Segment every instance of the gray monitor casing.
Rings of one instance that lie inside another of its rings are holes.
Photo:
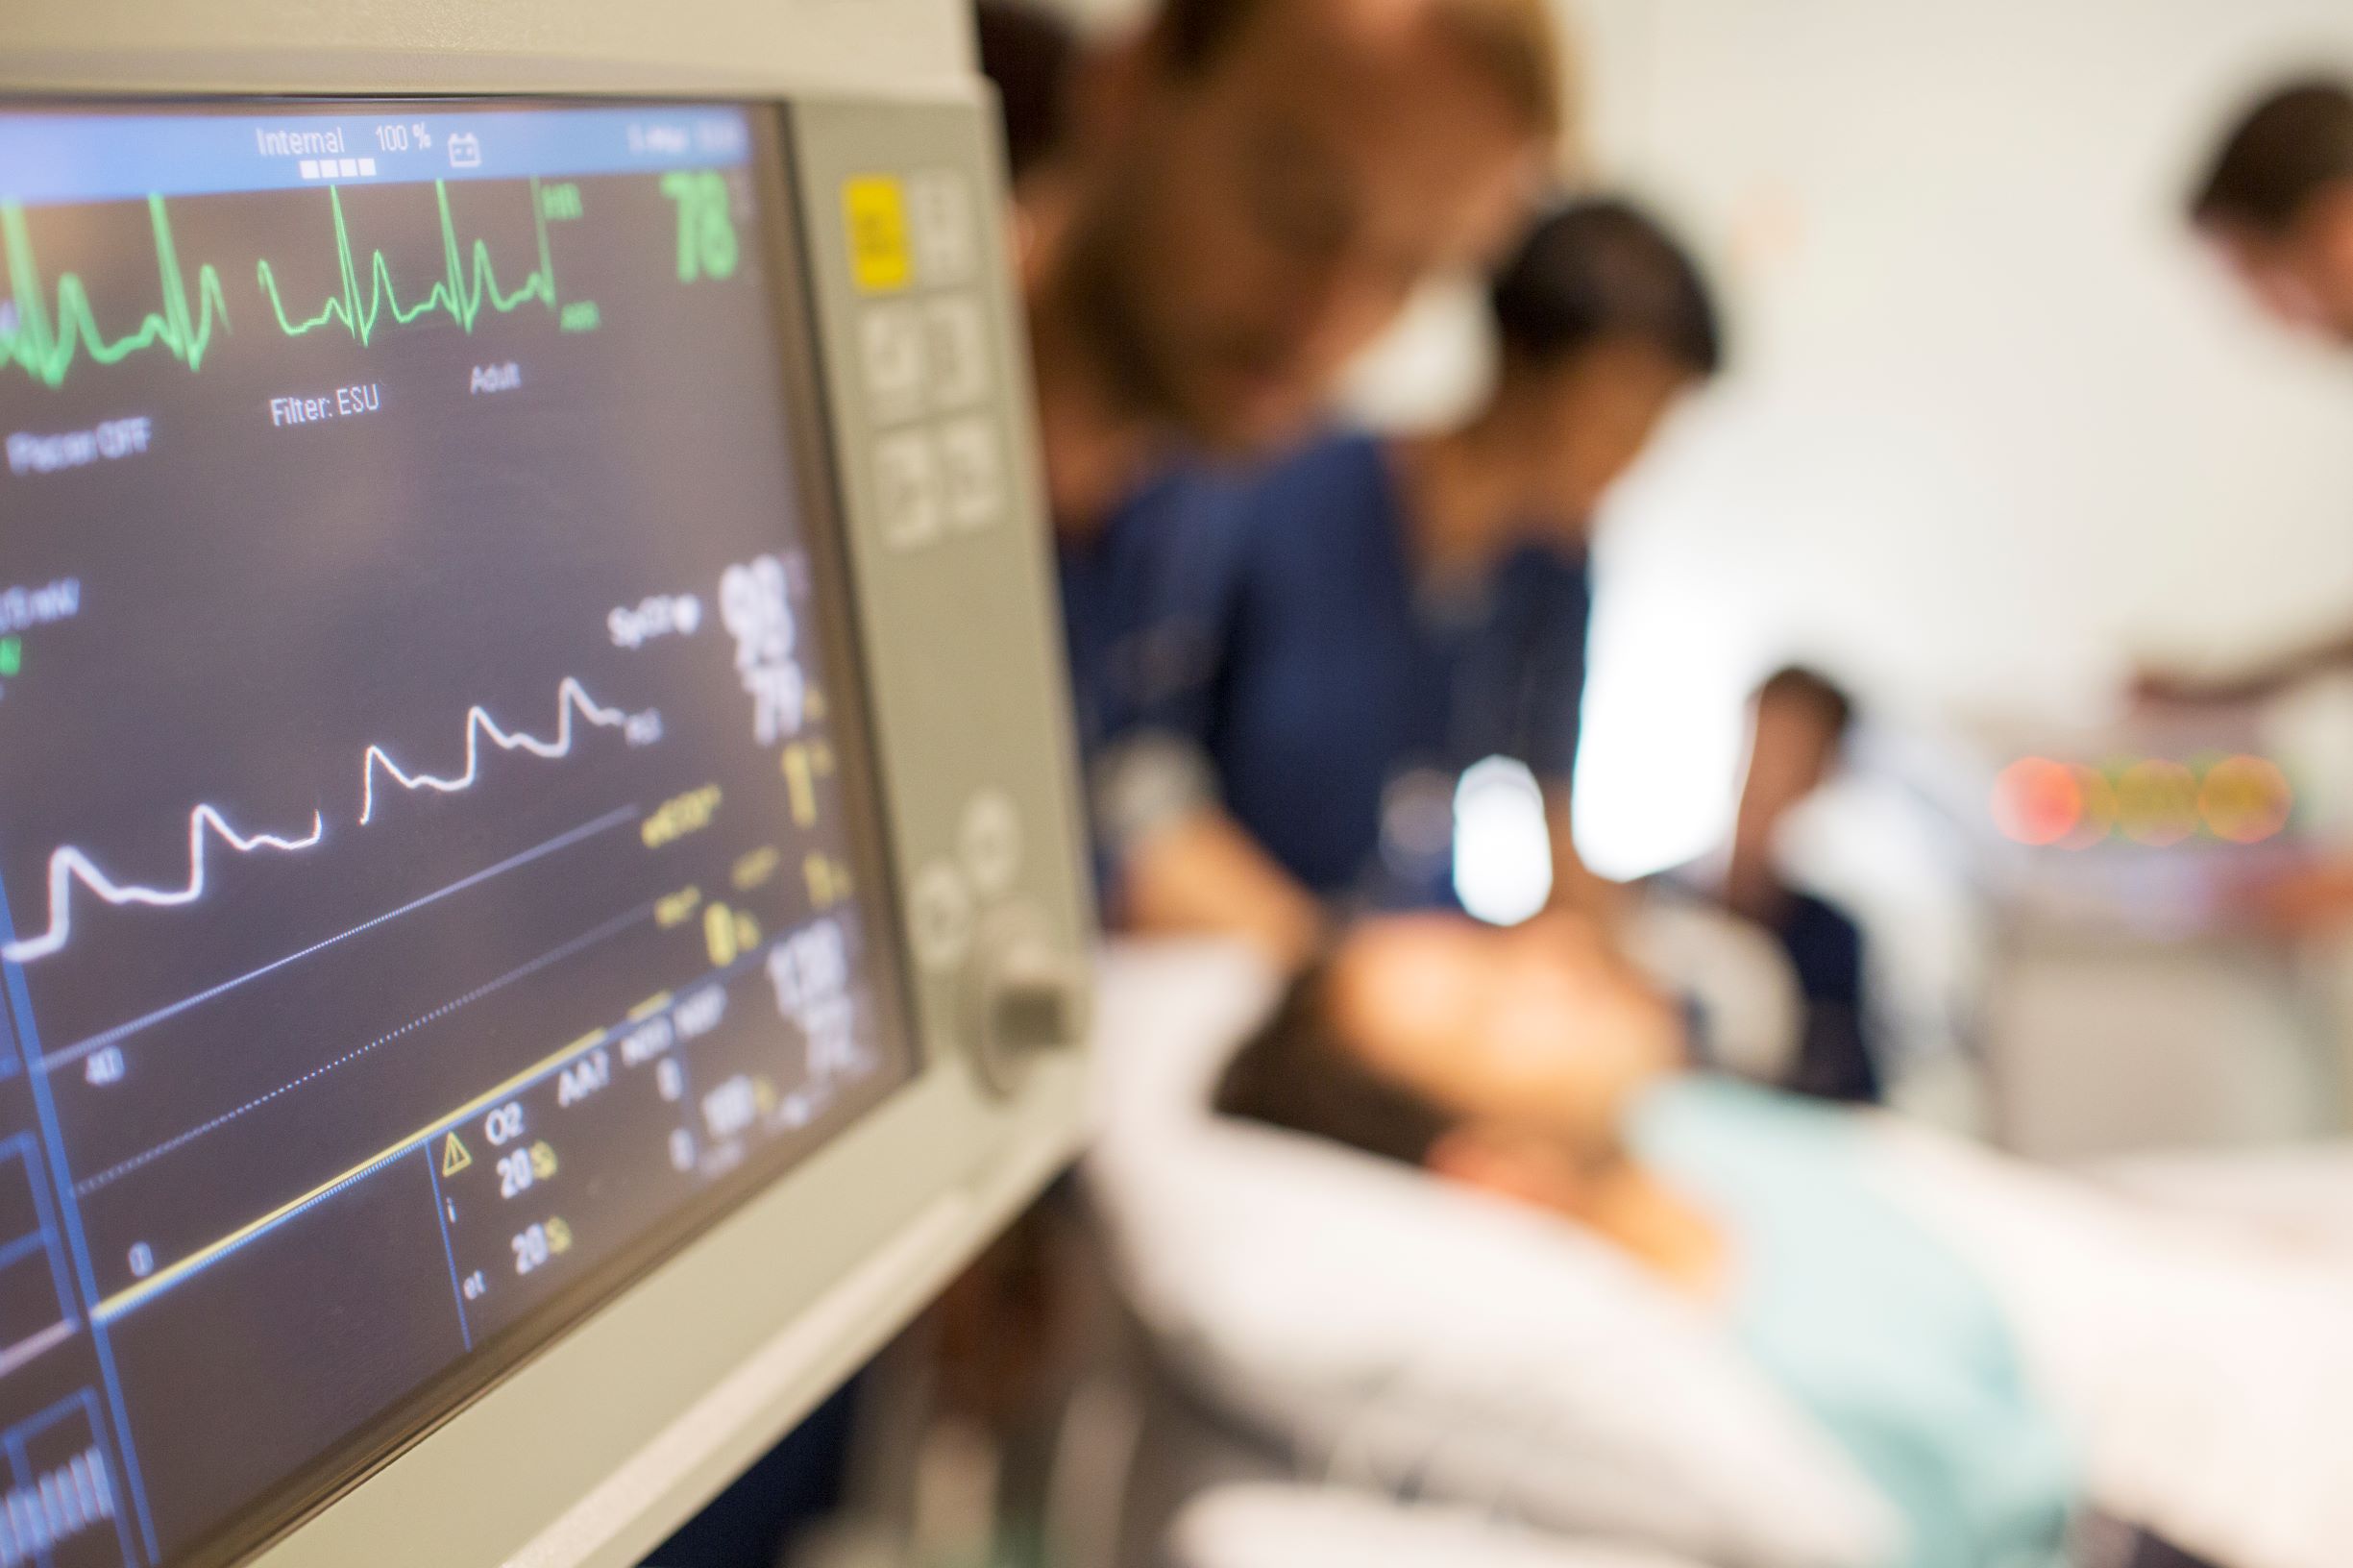
[[[806,313],[818,344],[831,481],[855,600],[853,638],[873,723],[897,927],[907,948],[921,1069],[912,1085],[258,1554],[269,1568],[500,1564],[545,1568],[634,1563],[887,1339],[1068,1159],[1081,1132],[1083,1005],[1063,1008],[1060,1044],[1015,1043],[1019,1061],[983,1041],[999,964],[1077,985],[1092,939],[1065,675],[1021,336],[997,204],[1005,187],[993,106],[973,68],[968,15],[955,0],[443,0],[320,6],[288,0],[6,0],[0,108],[12,97],[495,94],[720,98],[783,105],[800,233]],[[981,208],[972,277],[991,338],[985,412],[1004,461],[1005,507],[991,527],[909,529],[874,460],[888,429],[863,383],[856,346],[862,311],[841,194],[846,180],[958,170]]]

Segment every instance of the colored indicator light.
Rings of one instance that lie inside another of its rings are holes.
[[[2180,763],[2159,759],[2148,759],[2130,764],[2117,779],[2116,792],[2118,823],[2126,838],[2150,847],[2166,847],[2182,842],[2196,832],[2199,824],[2199,785],[2195,773]]]
[[[2041,757],[2026,757],[2010,764],[1996,778],[1992,800],[1993,819],[2000,833],[2017,843],[2036,846],[2054,845],[2076,832],[2084,821],[2085,806],[2082,787],[2075,770],[2063,763]]]
[[[2106,774],[2095,768],[2078,764],[2071,769],[2081,802],[2080,814],[2074,828],[2058,841],[2058,846],[2071,850],[2088,849],[2107,840],[2117,829],[2120,810],[2117,793]]]
[[[20,637],[0,638],[0,678],[11,678],[19,674],[22,667],[22,643]]]
[[[2217,838],[2232,844],[2252,845],[2270,839],[2285,829],[2292,810],[2293,791],[2282,770],[2266,758],[2239,754],[2219,761],[2207,771],[2198,792],[2197,810],[2209,831]]]

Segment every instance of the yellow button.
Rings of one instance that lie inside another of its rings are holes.
[[[898,180],[886,176],[860,176],[844,182],[843,196],[854,282],[862,292],[888,292],[905,287],[911,280],[912,267],[902,186]]]

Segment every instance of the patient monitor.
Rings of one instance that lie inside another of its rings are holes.
[[[951,0],[323,7],[274,0],[14,0],[0,66],[0,1565],[632,1563],[890,1335],[1071,1152],[1088,921],[1045,536],[1002,234],[995,127]]]

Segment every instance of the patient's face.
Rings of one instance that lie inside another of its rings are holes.
[[[1644,1084],[1678,1066],[1681,1035],[1674,1011],[1611,954],[1582,917],[1553,914],[1504,931],[1448,916],[1395,917],[1366,921],[1353,931],[1335,959],[1331,976],[1334,1023],[1374,1069],[1413,1090],[1466,1121],[1500,1124],[1571,1138],[1588,1149],[1609,1147],[1626,1102]]]

